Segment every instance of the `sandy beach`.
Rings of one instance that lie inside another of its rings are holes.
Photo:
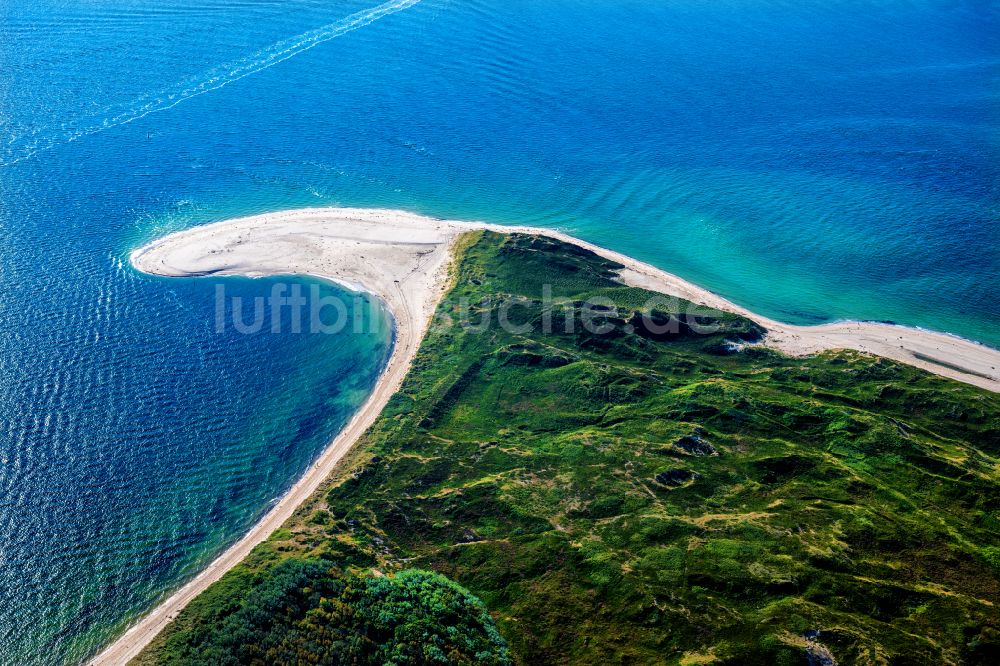
[[[946,334],[876,323],[845,322],[809,327],[792,326],[761,317],[687,281],[649,265],[552,230],[439,220],[399,211],[372,209],[314,209],[279,212],[209,224],[168,236],[134,252],[130,260],[137,269],[154,275],[175,276],[309,274],[341,283],[349,288],[370,292],[385,302],[395,319],[396,335],[393,353],[371,396],[310,468],[253,529],[196,576],[149,613],[91,662],[95,664],[124,664],[137,655],[194,597],[222,576],[291,516],[297,507],[329,476],[338,462],[378,416],[404,378],[446,286],[452,241],[465,230],[480,229],[541,234],[574,243],[625,266],[620,277],[624,283],[687,299],[709,307],[743,314],[769,329],[765,344],[792,355],[805,355],[831,349],[851,349],[883,356],[1000,393],[1000,351]]]

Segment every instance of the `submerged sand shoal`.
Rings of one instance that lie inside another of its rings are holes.
[[[96,658],[93,664],[124,664],[139,653],[193,598],[222,576],[291,516],[295,509],[327,478],[340,460],[377,417],[403,380],[447,284],[447,269],[452,243],[461,232],[477,229],[538,234],[577,244],[625,266],[619,277],[625,283],[749,317],[769,330],[764,343],[791,355],[804,355],[832,349],[850,349],[879,355],[1000,393],[1000,351],[950,335],[904,327],[869,322],[843,322],[807,327],[789,325],[757,315],[683,279],[639,261],[549,229],[439,220],[400,211],[374,209],[316,208],[264,214],[202,226],[168,236],[132,253],[133,266],[150,274],[181,277],[216,275],[262,276],[292,274],[314,275],[374,294],[386,303],[395,320],[395,343],[390,360],[368,400],[311,467],[250,532],[146,616]]]

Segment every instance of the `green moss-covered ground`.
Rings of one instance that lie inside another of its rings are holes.
[[[882,359],[849,352],[791,359],[752,344],[760,329],[733,314],[712,321],[678,318],[673,334],[655,335],[632,315],[652,294],[613,281],[613,265],[577,248],[535,237],[477,233],[466,238],[457,260],[454,285],[402,388],[335,477],[246,561],[196,600],[140,658],[143,663],[401,663],[494,659],[527,664],[824,664],[895,664],[1000,663],[1000,397]],[[361,592],[345,596],[343,588],[399,578],[404,587],[414,568],[442,573],[459,604],[428,604],[415,631],[399,629],[405,657],[363,652],[398,629],[362,622]],[[245,652],[237,662],[212,661],[222,636],[238,635],[251,645],[285,645],[285,652]],[[478,331],[443,323],[465,310],[475,317],[505,313],[520,333],[493,324]],[[565,332],[565,319],[597,295],[605,306],[585,313],[608,330]],[[333,641],[321,660],[306,647],[312,639]],[[355,653],[334,641],[352,633],[363,637]],[[546,309],[542,301],[544,283],[563,305]],[[503,638],[496,637],[477,600],[485,604]],[[690,330],[695,323],[716,324],[710,336]],[[446,652],[418,650],[421,635]],[[653,321],[669,319],[663,305]]]

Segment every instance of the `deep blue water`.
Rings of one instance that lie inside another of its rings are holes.
[[[996,2],[604,1],[405,2],[371,13],[378,0],[267,2],[196,0],[11,0],[0,4],[0,664],[78,662],[235,538],[289,485],[363,400],[389,350],[390,324],[376,315],[366,335],[242,335],[213,329],[214,280],[165,280],[136,274],[127,264],[129,250],[158,235],[205,221],[303,205],[386,206],[446,217],[553,226],[657,264],[769,316],[800,324],[847,318],[893,320],[1000,345],[1000,13]],[[274,280],[226,279],[229,293],[266,294]]]

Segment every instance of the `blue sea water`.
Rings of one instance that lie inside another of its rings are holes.
[[[214,330],[214,280],[168,280],[135,273],[127,253],[153,237],[211,220],[298,206],[340,205],[394,207],[437,216],[557,227],[668,269],[767,316],[804,325],[845,318],[884,320],[946,331],[1000,347],[1000,8],[992,1],[661,0],[349,1],[124,0],[10,0],[0,4],[0,663],[78,663],[238,537],[297,476],[365,398],[391,347],[391,323],[375,313],[364,335],[242,334]],[[230,294],[264,295],[276,280],[225,279]]]

